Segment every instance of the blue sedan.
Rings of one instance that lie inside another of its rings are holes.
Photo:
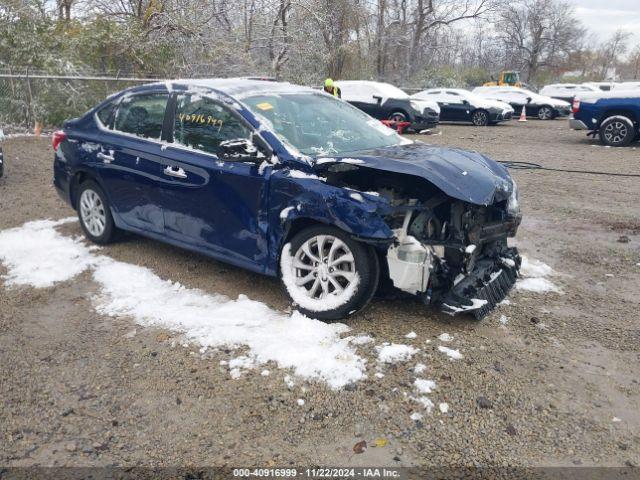
[[[507,237],[515,235],[520,220],[517,187],[504,167],[478,153],[437,147],[405,139],[351,105],[322,92],[286,83],[239,79],[169,81],[132,88],[112,96],[81,117],[67,121],[54,136],[54,184],[62,198],[77,211],[84,234],[97,245],[112,242],[125,230],[195,251],[262,274],[280,277],[292,302],[306,315],[323,320],[344,319],[365,307],[379,288],[400,289],[451,314],[468,311],[481,318],[508,293],[515,280],[521,260],[516,250],[507,246]]]

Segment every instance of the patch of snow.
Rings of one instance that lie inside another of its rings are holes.
[[[293,178],[304,179],[311,179],[320,180],[324,181],[324,179],[317,176],[317,175],[313,174],[309,174],[299,170],[291,169],[290,169],[288,175]]]
[[[613,417],[612,420],[612,422],[619,422],[623,421],[621,419],[617,417]]]
[[[546,264],[538,260],[530,260],[527,256],[522,256],[522,260],[520,270],[520,274],[526,277],[545,277],[553,274],[554,272],[552,268]]]
[[[472,305],[468,306],[463,306],[459,307],[451,306],[445,303],[442,304],[450,309],[452,313],[456,313],[478,309],[488,303],[487,300],[481,299],[471,298]]]
[[[462,359],[463,355],[458,351],[460,350],[453,349],[443,346],[438,346],[438,350],[443,353],[444,353],[453,360]]]
[[[297,399],[297,405],[302,406],[306,403],[305,402],[304,399]]]
[[[544,293],[551,292],[562,293],[560,289],[552,282],[545,277],[552,275],[555,273],[551,267],[540,261],[536,260],[530,260],[525,256],[523,256],[520,271],[520,275],[525,278],[519,278],[515,285],[517,289],[530,291],[538,293]]]
[[[405,335],[405,338],[412,339],[416,338],[417,336],[417,334],[413,331],[412,331]]]
[[[449,342],[453,340],[454,338],[453,336],[447,333],[443,333],[437,337],[441,341],[445,342]]]
[[[182,333],[186,340],[208,348],[248,346],[247,358],[257,365],[273,361],[281,368],[291,368],[296,375],[305,378],[325,381],[330,387],[336,389],[365,378],[365,360],[358,356],[348,340],[340,337],[349,329],[346,325],[337,323],[331,324],[309,319],[298,312],[288,315],[272,310],[264,304],[240,295],[234,300],[221,295],[212,295],[160,278],[149,269],[93,254],[92,250],[78,240],[63,236],[55,230],[56,226],[76,220],[72,218],[55,222],[48,220],[27,223],[21,227],[0,232],[0,259],[7,268],[7,284],[49,287],[57,282],[68,280],[89,268],[93,268],[93,277],[100,287],[100,291],[93,299],[96,312],[106,315],[131,317],[138,325],[159,327]],[[247,366],[247,360],[234,360],[238,371]]]
[[[441,402],[439,405],[439,409],[441,413],[446,413],[449,411],[449,407],[448,403],[444,402]]]
[[[435,381],[431,380],[420,379],[416,379],[414,382],[414,386],[416,390],[420,393],[431,393],[434,388],[435,390],[436,386],[436,385]]]
[[[417,363],[414,368],[414,373],[418,373],[417,374],[421,373],[426,370],[426,365],[425,365],[421,363]]]
[[[362,345],[370,343],[374,341],[374,340],[371,336],[367,335],[358,335],[360,336],[349,337],[348,339],[351,344],[356,345]]]
[[[261,376],[265,376],[265,377],[270,375],[270,371],[266,369],[261,371]]]
[[[364,199],[360,193],[351,193],[350,192],[349,197],[359,202],[364,202]]]
[[[384,363],[390,363],[403,362],[409,360],[413,355],[419,351],[419,350],[411,346],[402,344],[391,344],[389,345],[377,346],[378,354],[378,361]]]
[[[506,325],[508,323],[508,319],[505,315],[501,315],[499,319],[499,321],[502,325]]]
[[[374,375],[375,377],[380,379],[384,377],[385,375],[381,372],[376,372]]]
[[[475,244],[469,244],[465,249],[465,253],[470,254],[472,254],[476,249],[477,248]]]
[[[296,207],[292,206],[291,206],[284,208],[280,213],[279,217],[281,218],[279,219],[285,220],[287,219],[290,212],[296,209]]]
[[[423,415],[422,414],[418,412],[415,412],[410,415],[410,419],[414,421],[418,421],[423,419]]]
[[[45,288],[50,287],[57,283],[69,280],[81,273],[95,263],[95,257],[91,254],[91,250],[78,239],[63,236],[56,231],[54,227],[77,221],[77,217],[69,217],[58,221],[42,220],[29,222],[20,227],[6,230],[0,232],[0,260],[7,268],[7,273],[4,277],[6,285],[29,285],[36,288]]]
[[[516,286],[517,289],[530,291],[538,293],[542,293],[553,292],[560,293],[560,289],[554,284],[546,278],[525,278],[517,281]]]
[[[496,305],[511,305],[511,301],[509,299],[505,298],[500,302]]]

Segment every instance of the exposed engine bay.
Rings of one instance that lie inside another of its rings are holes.
[[[326,170],[326,183],[367,192],[373,192],[387,199],[392,210],[384,219],[396,235],[386,254],[389,278],[395,287],[403,291],[420,296],[425,303],[439,307],[446,313],[453,314],[467,311],[479,319],[483,317],[504,299],[516,280],[521,261],[516,248],[507,247],[507,238],[515,235],[521,219],[515,184],[511,195],[487,205],[479,205],[451,198],[424,179],[395,173],[380,174],[369,169],[343,164],[334,164]]]

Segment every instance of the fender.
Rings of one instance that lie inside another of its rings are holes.
[[[320,177],[295,170],[282,169],[273,173],[270,180],[270,202],[268,212],[270,229],[269,233],[270,255],[266,269],[267,273],[273,275],[277,273],[279,254],[293,224],[298,221],[305,220],[311,223],[321,223],[337,227],[362,241],[370,241],[375,244],[390,243],[395,235],[383,217],[392,212],[391,206],[385,198],[350,189],[326,184]]]

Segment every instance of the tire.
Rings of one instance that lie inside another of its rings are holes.
[[[341,320],[355,314],[367,305],[377,290],[380,273],[378,259],[372,247],[356,241],[340,229],[330,226],[319,225],[307,228],[298,233],[282,248],[280,264],[280,274],[286,293],[300,312],[309,317],[325,321]],[[331,266],[331,258],[335,260],[345,259]]]
[[[471,120],[474,126],[486,126],[490,124],[490,117],[489,113],[485,110],[481,109],[477,109],[472,113]]]
[[[624,147],[630,145],[636,136],[636,130],[632,120],[627,117],[621,116],[608,117],[600,126],[599,133],[600,140],[606,145],[614,147]]]
[[[544,105],[539,108],[538,113],[537,115],[540,120],[551,120],[555,118],[554,112],[552,107],[545,105]]]
[[[388,120],[390,121],[399,122],[403,122],[407,121],[407,116],[404,112],[400,111],[395,111],[390,115]]]
[[[76,208],[81,227],[86,237],[94,243],[101,245],[105,245],[114,241],[117,235],[117,229],[115,226],[108,201],[103,191],[98,184],[91,180],[82,183],[78,189]]]

